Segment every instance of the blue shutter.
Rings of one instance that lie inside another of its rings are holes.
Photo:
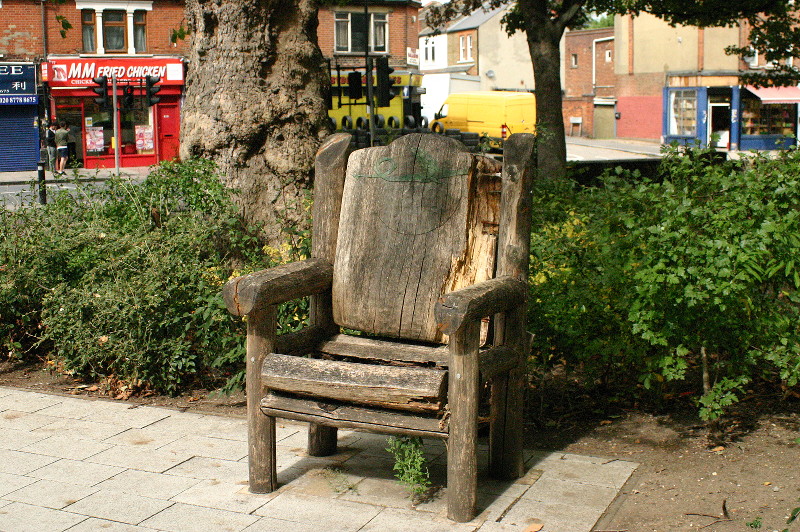
[[[35,126],[37,106],[33,105],[1,105],[0,110],[0,171],[23,171],[36,170],[39,157],[39,135]]]

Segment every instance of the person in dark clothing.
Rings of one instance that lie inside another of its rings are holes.
[[[56,151],[55,134],[57,127],[54,121],[51,121],[45,132],[45,144],[47,151],[49,168],[52,174],[56,172],[57,164]]]

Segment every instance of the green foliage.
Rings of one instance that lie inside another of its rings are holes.
[[[542,363],[560,359],[584,368],[600,383],[623,382],[634,374],[643,388],[661,391],[670,382],[698,379],[700,353],[704,348],[709,354],[713,388],[699,400],[701,417],[712,420],[739,397],[744,386],[754,378],[780,379],[786,386],[796,386],[800,377],[800,291],[800,264],[796,264],[800,241],[800,153],[787,151],[774,160],[756,155],[742,163],[713,162],[710,151],[670,148],[666,153],[660,181],[647,181],[618,169],[597,188],[583,190],[567,183],[544,182],[538,186],[532,242],[531,323]]]
[[[395,460],[394,469],[396,478],[410,490],[415,497],[421,497],[430,489],[431,483],[428,470],[422,448],[422,439],[418,437],[392,437],[388,439],[387,451],[392,454]]]
[[[77,192],[57,194],[48,205],[0,212],[0,227],[6,237],[0,243],[0,341],[9,356],[20,359],[50,356],[69,373],[89,379],[111,378],[168,393],[177,393],[193,385],[219,384],[227,381],[227,390],[243,382],[244,322],[228,314],[220,295],[222,285],[231,275],[268,267],[284,260],[281,251],[265,248],[257,238],[258,228],[244,225],[212,162],[194,160],[183,163],[162,163],[140,184],[111,179],[99,189],[77,183]],[[303,302],[283,307],[279,314],[283,330],[298,328],[306,318],[307,304]],[[296,244],[308,247],[302,234],[295,239]]]
[[[756,517],[751,521],[746,523],[746,526],[753,529],[760,529],[762,526],[762,518],[760,517]]]

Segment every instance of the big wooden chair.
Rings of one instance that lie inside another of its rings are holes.
[[[443,136],[414,134],[402,137],[387,146],[358,150],[349,155],[350,135],[337,133],[326,140],[316,157],[312,258],[232,279],[224,288],[225,301],[232,314],[248,316],[246,388],[248,406],[250,491],[260,493],[276,490],[275,417],[310,422],[308,453],[314,457],[336,453],[337,428],[446,439],[448,518],[461,522],[471,520],[476,512],[479,399],[486,383],[490,385],[490,474],[509,480],[522,475],[522,384],[527,347],[525,310],[535,138],[531,135],[512,135],[506,143],[501,177],[497,161],[469,153],[459,142]],[[310,326],[298,332],[276,337],[276,306],[286,301],[310,295]],[[364,332],[359,336],[341,334],[341,327]]]

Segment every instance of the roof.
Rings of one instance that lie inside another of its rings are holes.
[[[505,9],[506,6],[501,6],[486,12],[482,7],[474,11],[469,15],[456,22],[447,28],[446,32],[448,33],[473,29],[479,28],[483,24]]]

